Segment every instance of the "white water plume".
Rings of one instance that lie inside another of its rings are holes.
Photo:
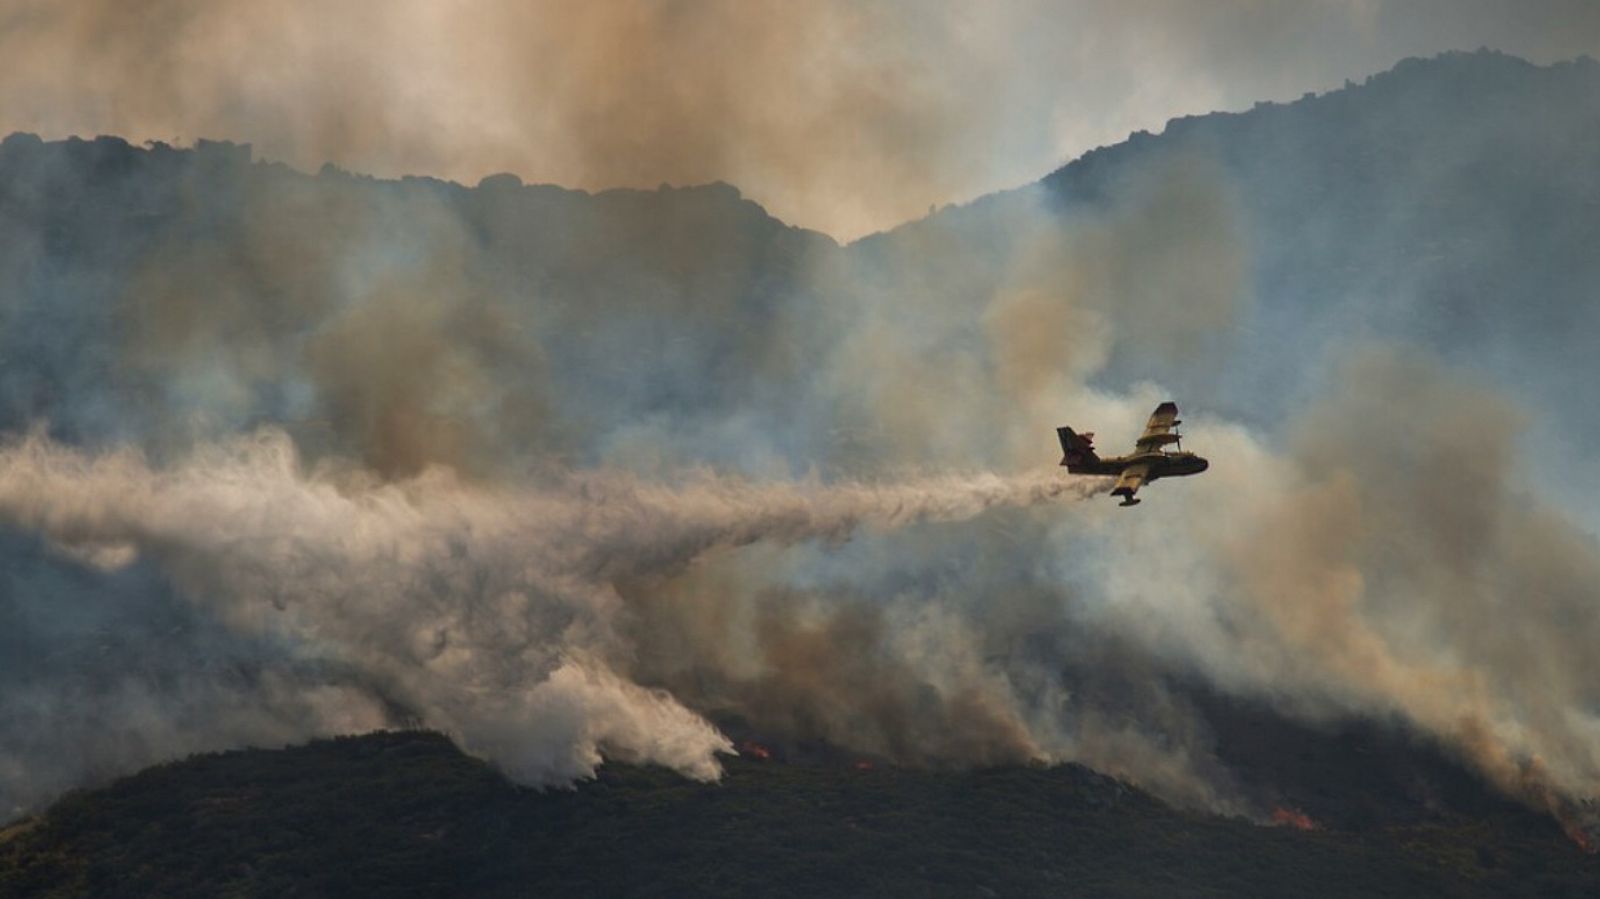
[[[890,483],[752,482],[696,471],[670,486],[603,471],[576,473],[550,486],[490,487],[466,483],[443,470],[383,485],[303,471],[290,440],[275,431],[203,449],[178,464],[157,468],[135,451],[82,452],[34,435],[0,450],[0,520],[103,567],[128,564],[138,556],[158,566],[190,601],[215,613],[232,631],[268,636],[357,672],[360,683],[530,783],[560,783],[590,775],[603,756],[666,765],[695,778],[712,779],[720,772],[714,755],[732,747],[715,728],[668,693],[636,684],[626,675],[631,648],[616,626],[627,610],[614,585],[616,579],[674,572],[714,548],[768,542],[843,541],[861,529],[892,529],[919,522],[965,520],[993,508],[1086,498],[1105,489],[1104,482],[1047,471],[1005,477],[993,474],[941,475]],[[330,721],[370,721],[357,711],[317,717],[309,732],[337,729]]]

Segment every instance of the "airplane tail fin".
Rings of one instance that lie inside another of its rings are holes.
[[[1099,458],[1093,447],[1093,432],[1078,434],[1069,427],[1063,426],[1057,429],[1064,455],[1060,464],[1067,467],[1070,472],[1083,465],[1099,462]]]

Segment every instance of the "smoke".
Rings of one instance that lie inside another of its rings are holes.
[[[1282,643],[1307,649],[1291,677],[1335,687],[1332,701],[1393,708],[1455,747],[1503,789],[1561,812],[1564,798],[1600,796],[1600,756],[1593,739],[1600,686],[1584,674],[1584,655],[1600,633],[1600,614],[1592,600],[1597,566],[1595,541],[1520,480],[1517,437],[1528,418],[1503,396],[1394,351],[1370,350],[1355,356],[1342,371],[1343,388],[1298,424],[1294,455],[1306,481],[1267,507],[1227,552],[1233,579]]]
[[[1227,691],[1261,698],[1310,721],[1356,715],[1399,719],[1447,747],[1502,790],[1581,828],[1594,826],[1592,801],[1600,792],[1600,755],[1595,748],[1597,685],[1584,658],[1600,627],[1593,586],[1599,573],[1594,538],[1544,499],[1518,462],[1527,415],[1505,396],[1416,352],[1369,345],[1352,351],[1336,372],[1335,385],[1293,423],[1288,454],[1271,454],[1247,431],[1199,426],[1190,438],[1207,446],[1215,475],[1165,506],[1166,520],[1125,535],[1127,554],[1163,554],[1162,564],[1111,574],[1109,603],[1093,611],[1095,621],[1167,658],[1178,658]],[[1190,535],[1193,543],[1173,548],[1172,531]]]
[[[735,726],[919,765],[1079,760],[1190,806],[1267,816],[1216,757],[1209,728],[1181,684],[1257,699],[1303,721],[1378,716],[1437,740],[1509,793],[1574,820],[1596,794],[1592,543],[1526,445],[1572,418],[1521,387],[1561,365],[1524,365],[1514,382],[1460,359],[1535,359],[1518,343],[1473,344],[1454,318],[1426,333],[1394,313],[1391,350],[1365,348],[1339,317],[1389,308],[1426,310],[1435,246],[1480,247],[1483,234],[1427,231],[1475,219],[1454,209],[1417,225],[1412,196],[1375,195],[1404,180],[1412,161],[1362,179],[1314,181],[1323,203],[1302,202],[1304,173],[1274,154],[1261,164],[1214,124],[1093,157],[1048,187],[992,197],[846,247],[781,225],[729,187],[585,194],[497,179],[472,190],[424,179],[382,183],[332,170],[309,177],[220,148],[135,150],[119,142],[0,143],[0,267],[18,289],[0,296],[0,425],[21,438],[0,455],[0,515],[11,530],[0,615],[0,768],[9,802],[27,806],[65,787],[184,752],[422,721],[530,783],[568,783],[608,757],[663,764],[710,778]],[[1212,459],[1206,476],[1160,486],[1137,513],[1077,500],[1104,487],[1032,471],[1055,458],[1054,425],[1094,428],[1108,449],[1129,445],[1157,401],[1183,404],[1189,445]],[[1334,146],[1318,174],[1388,153],[1328,111],[1387,102],[1388,81],[1332,101],[1248,116],[1250,143],[1290,156]],[[1515,165],[1423,117],[1471,95],[1422,91],[1387,111],[1433,135],[1428,169],[1463,193],[1485,173],[1578,170],[1560,165]],[[1526,302],[1440,307],[1528,313],[1540,341],[1586,330],[1529,294]],[[1552,249],[1551,283],[1583,289],[1582,270]],[[1472,137],[1505,131],[1501,118],[1473,117]],[[1533,76],[1585,85],[1575,67]],[[1579,179],[1554,193],[1589,201]],[[1435,357],[1415,345],[1458,340]]]
[[[1267,5],[1241,0],[1200,5],[1169,0],[1018,0],[984,5],[879,0],[872,3],[623,0],[602,4],[492,0],[317,3],[72,0],[11,0],[0,13],[0,53],[9,63],[0,90],[0,133],[23,129],[55,137],[105,133],[172,142],[208,137],[253,142],[264,156],[312,170],[327,162],[386,176],[428,171],[470,183],[494,171],[513,171],[530,180],[591,188],[732,180],[784,218],[848,239],[914,218],[929,208],[1024,182],[1064,160],[1182,115],[1325,90],[1412,56],[1487,45],[1543,61],[1600,50],[1600,20],[1584,0],[1544,0],[1531,14],[1526,3],[1351,0]]]
[[[138,8],[93,0],[68,6],[27,1],[0,21],[0,49],[13,61],[3,97],[12,112],[0,126],[49,133],[114,133],[160,140],[210,135],[254,142],[264,155],[314,169],[327,161],[388,175],[435,171],[470,182],[495,171],[515,171],[531,179],[588,188],[731,180],[811,187],[772,191],[781,213],[852,236],[911,217],[935,202],[968,192],[957,172],[982,155],[977,139],[962,139],[955,123],[989,130],[997,116],[961,89],[997,69],[1003,48],[972,38],[966,14],[898,2],[873,5],[716,2],[692,7],[650,0],[593,6],[482,0],[442,7],[431,2],[355,3],[332,10],[295,0],[213,5],[171,0]],[[964,74],[940,65],[951,53],[974,63]]]
[[[715,754],[732,749],[723,735],[670,693],[640,685],[628,677],[635,643],[618,629],[632,614],[616,583],[670,577],[715,550],[757,543],[839,542],[859,532],[969,519],[992,509],[1084,498],[1104,491],[1104,483],[1059,474],[943,476],[885,484],[755,483],[693,471],[670,487],[618,473],[587,472],[543,488],[475,488],[438,469],[409,480],[373,484],[344,472],[305,473],[285,435],[268,431],[245,440],[203,447],[180,463],[159,470],[131,450],[88,455],[35,435],[0,451],[0,520],[41,535],[72,554],[127,566],[137,554],[151,559],[186,597],[233,632],[287,645],[291,657],[311,655],[336,671],[328,687],[298,694],[302,709],[289,706],[274,672],[200,704],[209,710],[232,698],[247,719],[210,725],[222,739],[292,739],[386,720],[385,708],[447,731],[524,782],[550,784],[591,775],[603,757],[661,764],[703,780],[719,775]],[[184,688],[144,696],[134,717],[147,729],[179,729],[197,703]],[[78,748],[83,773],[146,759],[102,756],[85,720],[80,734],[60,723],[54,736]],[[6,792],[26,799],[37,745],[7,743]],[[170,735],[165,742],[199,748],[216,744]],[[984,733],[982,719],[960,723],[966,733]],[[136,686],[116,685],[119,702]]]
[[[5,743],[16,802],[183,752],[423,721],[531,783],[565,783],[607,758],[656,762],[708,777],[725,742],[706,716],[742,720],[763,733],[923,764],[1080,759],[1199,808],[1240,808],[1186,706],[1161,685],[1162,667],[1133,649],[1109,653],[1063,609],[1089,588],[1058,577],[1059,513],[1025,508],[1104,489],[1051,474],[954,476],[944,472],[1027,471],[1057,456],[1052,431],[1065,404],[1109,431],[1135,432],[1159,390],[1112,396],[1085,387],[1117,340],[1176,340],[1142,324],[1158,292],[1187,270],[1194,306],[1182,329],[1219,329],[1248,305],[1236,204],[1203,157],[1163,160],[1102,211],[1063,218],[1039,195],[1001,198],[855,254],[775,223],[727,188],[594,197],[496,182],[471,191],[428,182],[376,183],[330,171],[314,178],[243,162],[226,148],[134,150],[113,141],[48,146],[15,137],[0,148],[22,191],[3,211],[13,233],[94,235],[53,249],[25,244],[15,263],[41,286],[12,298],[15,328],[0,382],[10,428],[52,422],[7,457],[5,520],[50,542],[47,566],[98,578],[99,589],[68,600],[93,634],[75,640],[47,630],[24,608],[5,610],[35,654],[54,658],[4,712],[22,734],[52,701],[71,702],[106,733],[148,735],[107,747],[71,724]],[[125,617],[192,621],[181,634],[135,627],[109,659],[93,643]],[[1149,253],[1171,255],[1165,268],[1136,264]],[[238,441],[265,422],[272,437]]]

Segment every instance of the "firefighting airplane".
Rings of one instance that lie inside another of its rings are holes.
[[[1176,404],[1170,401],[1159,404],[1150,418],[1143,433],[1137,440],[1134,454],[1101,459],[1095,452],[1092,431],[1079,434],[1064,426],[1056,429],[1065,455],[1061,463],[1073,474],[1117,476],[1111,495],[1123,497],[1122,506],[1133,506],[1140,502],[1134,494],[1145,484],[1162,478],[1197,474],[1208,469],[1208,461],[1194,453],[1181,451],[1181,436],[1172,429],[1180,423]],[[1162,448],[1168,444],[1176,444],[1177,452],[1168,452]]]

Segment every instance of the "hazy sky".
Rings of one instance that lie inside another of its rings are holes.
[[[583,188],[731,181],[783,219],[848,239],[925,214],[927,207],[1030,181],[1082,152],[1183,114],[1246,108],[1259,99],[1289,99],[1385,69],[1406,56],[1489,46],[1544,62],[1600,51],[1600,4],[1583,0],[1010,0],[980,3],[920,0],[612,0],[589,3],[525,0],[0,0],[0,131],[30,130],[49,137],[103,133],[187,143],[200,136],[252,142],[259,156],[313,169],[326,161],[377,175],[430,174],[472,183],[493,171]]]

